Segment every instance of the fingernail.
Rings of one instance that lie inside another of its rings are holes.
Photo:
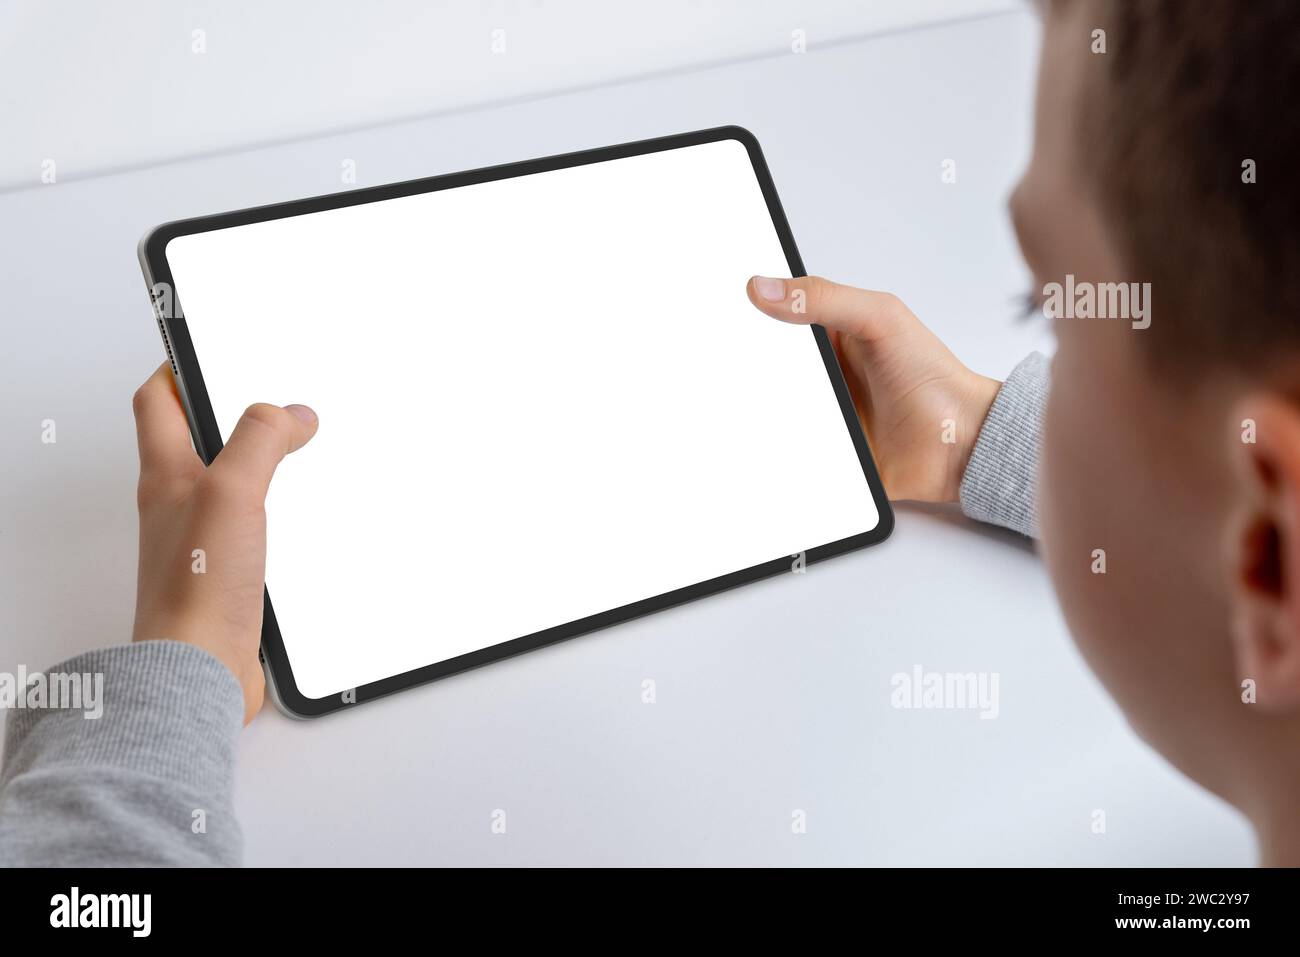
[[[761,298],[770,302],[779,302],[785,299],[785,281],[778,278],[756,277],[754,281],[756,291]]]
[[[316,423],[318,418],[315,412],[310,408],[304,405],[298,404],[292,404],[284,407],[284,408],[305,424],[311,425]]]

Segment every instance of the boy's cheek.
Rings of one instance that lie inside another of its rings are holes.
[[[1209,745],[1228,722],[1217,689],[1233,687],[1222,589],[1214,581],[1220,489],[1213,460],[1197,437],[1204,415],[1188,389],[1156,386],[1132,340],[1083,337],[1066,330],[1055,363],[1040,460],[1039,516],[1043,554],[1070,631],[1089,665],[1118,702],[1136,731],[1185,772],[1218,791],[1220,758]]]
[[[1104,587],[1118,558],[1106,503],[1114,497],[1110,484],[1118,476],[1107,467],[1105,443],[1098,440],[1098,430],[1104,428],[1086,396],[1079,393],[1080,384],[1072,380],[1069,364],[1058,359],[1054,364],[1054,378],[1046,416],[1040,466],[1038,504],[1043,556],[1074,637],[1095,670],[1108,670],[1104,662],[1093,659],[1104,647],[1094,647],[1093,635],[1108,632],[1106,602],[1115,597]]]
[[[1158,611],[1163,603],[1152,553],[1168,546],[1151,463],[1143,458],[1149,442],[1142,432],[1145,410],[1125,404],[1126,391],[1112,364],[1107,371],[1068,348],[1054,365],[1054,378],[1045,423],[1040,474],[1039,511],[1043,553],[1071,633],[1090,666],[1128,712],[1130,704],[1159,697],[1149,685],[1152,667],[1161,667],[1161,635],[1168,630]]]

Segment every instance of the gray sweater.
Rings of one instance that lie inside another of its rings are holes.
[[[233,768],[245,708],[241,688],[227,668],[205,651],[174,641],[151,641],[87,652],[49,669],[46,675],[103,674],[102,715],[71,708],[13,708],[6,719],[4,761],[0,776],[0,865],[20,866],[238,865],[242,856],[242,837],[233,810]],[[1043,410],[1049,383],[1046,360],[1036,353],[1020,363],[1004,383],[984,423],[959,490],[962,508],[969,516],[1034,536],[1034,483]]]

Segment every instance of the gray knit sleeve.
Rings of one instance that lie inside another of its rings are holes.
[[[193,646],[171,641],[149,641],[80,654],[29,680],[22,701],[8,702],[3,767],[0,771],[0,863],[10,866],[236,865],[241,861],[242,839],[232,805],[234,760],[244,713],[243,691],[231,672],[213,656]],[[35,698],[31,687],[44,686],[43,698]]]
[[[1036,477],[1043,419],[1050,382],[1049,361],[1036,351],[1024,359],[1014,368],[997,395],[981,429],[960,486],[959,495],[963,512],[974,519],[1006,527],[1031,537],[1037,537],[1038,529],[1035,507]]]

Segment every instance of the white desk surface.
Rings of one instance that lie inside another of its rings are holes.
[[[1253,861],[1253,842],[1242,818],[1181,778],[1135,738],[1069,642],[1039,560],[1015,535],[975,526],[949,510],[900,506],[895,534],[886,544],[417,689],[318,722],[293,722],[268,708],[243,735],[237,797],[251,865],[917,864],[1240,865]],[[0,670],[46,667],[77,651],[130,638],[136,569],[135,452],[130,395],[163,357],[135,257],[137,238],[156,222],[337,190],[341,161],[354,158],[362,186],[729,123],[750,127],[762,142],[809,270],[900,294],[972,367],[1000,377],[1030,348],[1051,348],[1044,328],[1012,320],[1011,300],[1026,284],[1003,205],[1028,151],[1036,24],[1022,12],[344,135],[0,195],[0,473]],[[916,667],[1000,674],[1000,716],[981,721],[973,711],[906,711],[890,707],[890,676]],[[41,420],[56,419],[58,444],[40,444]],[[957,160],[958,183],[941,184],[940,162]],[[641,703],[642,679],[656,681],[657,703]],[[807,833],[791,833],[794,810],[807,813]],[[506,810],[506,834],[490,830],[494,810]],[[1091,831],[1093,810],[1106,811],[1106,834]]]

